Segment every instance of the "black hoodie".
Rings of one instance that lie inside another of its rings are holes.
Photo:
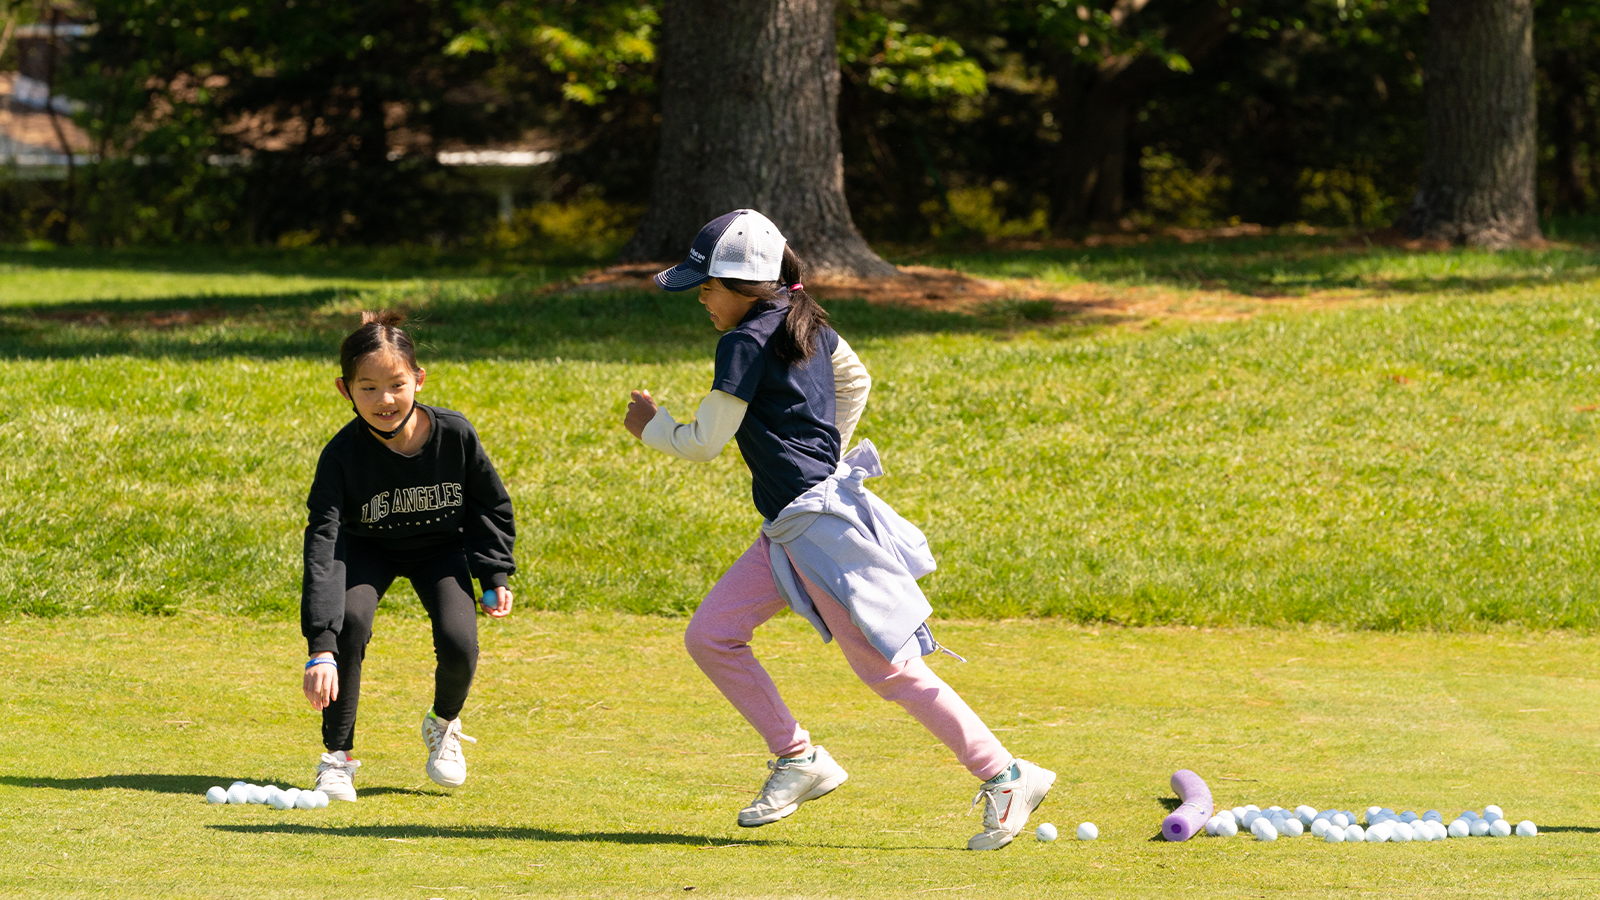
[[[344,568],[334,557],[340,535],[365,540],[373,549],[399,562],[464,547],[471,574],[488,590],[504,585],[515,569],[512,553],[515,533],[511,500],[472,426],[459,412],[417,404],[431,418],[432,432],[419,454],[410,458],[391,451],[358,416],[339,431],[322,451],[308,499],[309,521],[305,531],[302,594],[302,629],[312,654],[336,650],[338,630],[343,620],[345,595]]]

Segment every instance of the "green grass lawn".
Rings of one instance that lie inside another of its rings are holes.
[[[1083,623],[1235,625],[1320,622],[1365,629],[1589,628],[1600,622],[1600,538],[1595,515],[1600,289],[1594,249],[1414,254],[1323,239],[1274,237],[1217,244],[1163,244],[934,259],[981,273],[1048,277],[1068,263],[1107,291],[1159,289],[1179,305],[1271,277],[1307,285],[1312,302],[1222,324],[1168,320],[1111,328],[1069,318],[1017,328],[968,315],[831,303],[837,324],[872,369],[877,385],[859,432],[883,448],[890,474],[874,487],[929,534],[942,567],[926,581],[939,614],[969,618],[1049,615]],[[337,342],[363,306],[411,309],[429,380],[423,400],[464,410],[481,431],[518,507],[518,590],[525,608],[680,613],[690,610],[758,526],[737,452],[697,467],[644,449],[619,426],[629,388],[647,387],[679,416],[689,414],[708,385],[715,334],[691,299],[657,293],[555,291],[567,270],[394,265],[390,277],[368,259],[334,260],[325,285],[305,273],[329,269],[329,257],[202,258],[10,252],[0,285],[0,319],[0,610],[8,615],[191,610],[291,617],[297,603],[303,500],[318,449],[350,414],[331,387]],[[199,278],[175,294],[143,295],[153,277]],[[223,285],[225,278],[252,278],[258,294]]]
[[[426,780],[417,725],[432,688],[427,623],[402,609],[381,616],[368,660],[358,741],[360,802],[312,812],[205,805],[202,792],[237,779],[306,787],[319,750],[317,719],[299,695],[299,637],[294,624],[205,615],[34,620],[0,626],[9,727],[0,738],[0,897],[644,897],[693,894],[720,897],[1028,897],[1327,896],[1574,897],[1591,895],[1600,873],[1595,846],[1600,653],[1595,639],[1560,634],[1394,635],[1318,630],[1088,629],[1056,621],[939,622],[939,636],[972,662],[933,661],[1014,752],[1057,770],[1061,778],[1034,822],[1099,824],[1098,842],[1020,840],[998,853],[965,852],[980,816],[967,808],[977,783],[909,716],[873,696],[798,618],[785,615],[758,632],[756,645],[801,720],[852,774],[845,786],[777,825],[742,831],[733,817],[765,777],[761,744],[683,653],[680,620],[612,614],[523,614],[483,628],[480,674],[464,716],[471,776],[463,788],[447,793]],[[1170,844],[1153,838],[1173,799],[1166,780],[1180,766],[1206,777],[1219,803],[1457,811],[1498,803],[1512,820],[1535,820],[1541,837],[1331,846],[1308,836],[1265,844],[1243,837]]]
[[[0,896],[256,897],[647,896],[694,893],[731,897],[1308,895],[1588,896],[1600,880],[1595,809],[1600,543],[1596,519],[1600,253],[1584,245],[1505,253],[1410,253],[1331,238],[1273,236],[1225,242],[907,256],[902,260],[1148,298],[1167,313],[1121,325],[829,304],[877,380],[860,432],[883,448],[889,475],[872,486],[929,534],[941,568],[925,580],[943,641],[973,662],[934,662],[1015,751],[1062,773],[1038,821],[1099,823],[1101,841],[1020,842],[999,854],[967,854],[973,782],[932,738],[858,684],[835,653],[789,615],[763,629],[756,644],[801,718],[853,775],[837,794],[768,829],[740,831],[732,817],[765,775],[760,743],[685,657],[681,620],[756,532],[747,476],[735,451],[698,467],[641,448],[619,425],[629,388],[648,387],[675,413],[689,414],[707,386],[716,336],[690,298],[562,288],[574,271],[422,254],[0,251],[0,645],[8,662],[0,680],[13,726],[0,739]],[[202,791],[240,779],[306,786],[317,755],[317,721],[298,694],[302,645],[296,624],[303,501],[318,450],[350,414],[332,388],[337,344],[361,308],[409,309],[429,378],[423,400],[465,411],[483,435],[517,505],[519,615],[483,628],[484,657],[466,719],[473,780],[452,795],[426,781],[416,723],[429,700],[428,629],[412,593],[397,587],[378,622],[358,739],[363,801],[318,812],[205,806]],[[1296,840],[1153,842],[1177,767],[1196,768],[1223,803],[1476,810],[1491,802],[1542,826],[1540,838],[1351,847]],[[1248,313],[1237,321],[1188,321],[1220,310]]]

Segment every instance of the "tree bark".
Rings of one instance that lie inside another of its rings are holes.
[[[660,50],[661,143],[649,209],[620,256],[621,261],[676,260],[684,255],[701,226],[717,216],[737,208],[755,208],[771,218],[813,270],[868,277],[892,277],[898,271],[870,249],[853,224],[845,198],[837,110],[839,83],[833,0],[667,0],[663,5]]]
[[[1070,54],[1061,53],[1050,68],[1054,70],[1057,88],[1052,114],[1061,128],[1063,151],[1051,191],[1053,228],[1060,231],[1118,219],[1123,215],[1127,178],[1123,168],[1129,158],[1128,135],[1133,112],[1170,73],[1164,61],[1148,55],[1112,55],[1097,65],[1083,64]],[[1167,44],[1193,62],[1209,54],[1228,36],[1233,4],[1208,2],[1196,5],[1172,25],[1165,36]],[[1147,4],[1130,4],[1129,29],[1139,25],[1138,14]],[[1152,11],[1164,11],[1164,6],[1149,5]]]
[[[1536,206],[1537,116],[1532,22],[1534,0],[1434,0],[1429,9],[1429,37],[1425,62],[1426,146],[1419,186],[1410,209],[1410,229],[1414,236],[1476,246],[1499,247],[1539,237]]]

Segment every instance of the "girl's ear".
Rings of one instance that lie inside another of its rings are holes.
[[[353,403],[353,399],[348,390],[342,377],[335,377],[334,382],[336,388],[342,397]]]
[[[415,374],[415,390],[418,391],[422,390],[426,375],[425,369],[419,365]]]

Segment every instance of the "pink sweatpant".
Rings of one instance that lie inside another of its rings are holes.
[[[770,752],[781,757],[807,755],[811,747],[808,732],[799,725],[749,646],[755,628],[786,608],[774,581],[769,562],[769,539],[763,535],[726,572],[695,612],[685,634],[686,648],[699,667],[764,739]],[[882,697],[899,704],[946,746],[973,775],[984,781],[1000,773],[1013,759],[993,733],[960,697],[919,658],[891,665],[852,622],[846,609],[802,575],[803,585],[856,675]]]

